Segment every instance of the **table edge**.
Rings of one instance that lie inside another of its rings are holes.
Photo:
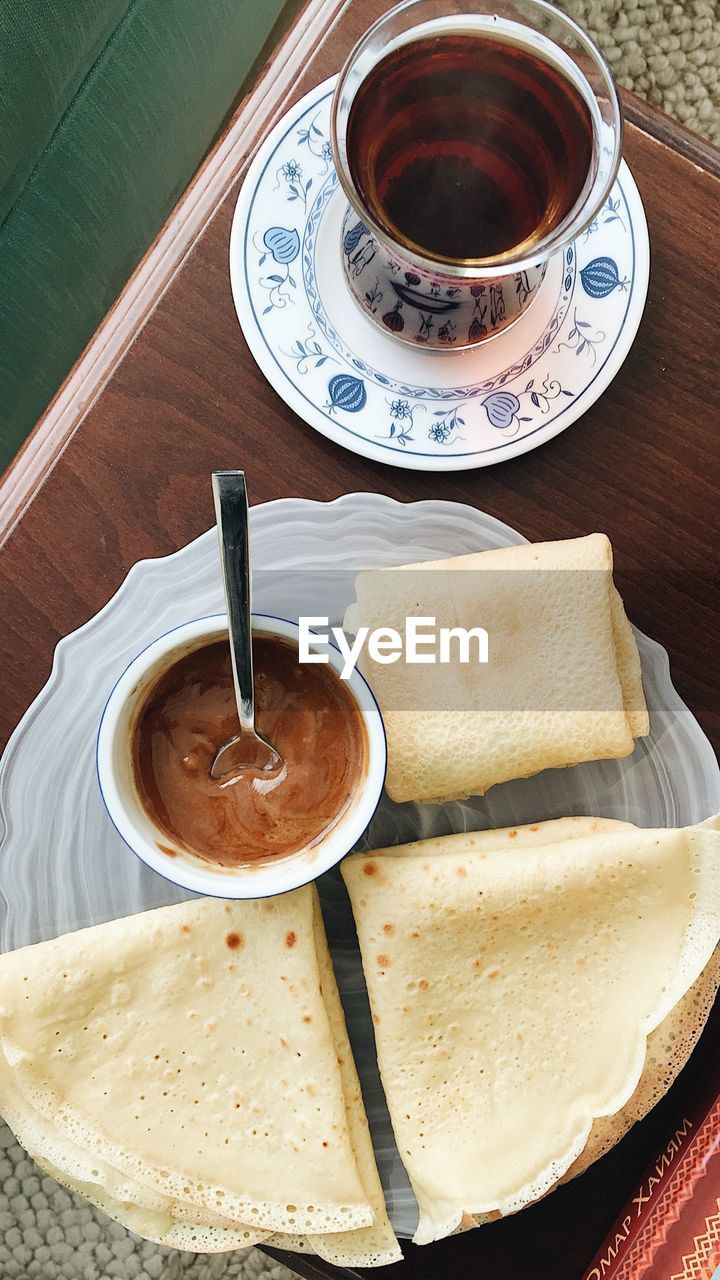
[[[691,130],[661,110],[629,90],[620,88],[624,112],[625,122],[642,131],[659,143],[672,149],[712,177],[720,178],[720,150],[705,138]]]
[[[185,259],[207,227],[263,137],[279,117],[309,54],[326,37],[353,0],[309,0],[276,46],[255,86],[243,99],[228,124],[38,422],[0,481],[0,546],[4,545],[158,304]],[[626,124],[673,150],[710,176],[720,179],[720,150],[626,89],[620,89]]]
[[[239,105],[122,290],[0,480],[0,547],[5,543],[44,482],[171,283],[181,265],[214,216],[235,181],[250,160],[255,147],[280,116],[311,51],[323,40],[353,0],[308,0],[271,53],[258,80]]]

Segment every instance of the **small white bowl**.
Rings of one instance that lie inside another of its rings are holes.
[[[152,819],[142,803],[134,781],[132,742],[138,716],[147,692],[160,675],[182,657],[208,643],[227,636],[227,617],[222,614],[192,620],[162,635],[136,656],[119,678],[106,704],[98,730],[96,760],[101,794],[111,821],[127,846],[153,870],[182,887],[204,895],[228,898],[257,898],[279,894],[309,882],[337,863],[356,844],[371,820],[381,796],[385,780],[387,751],[382,717],[372,691],[363,676],[355,669],[346,683],[365,725],[368,749],[367,768],[348,810],[324,839],[310,849],[263,862],[231,868],[205,863],[174,842]],[[296,623],[269,615],[253,614],[253,630],[297,642],[300,631]],[[329,653],[329,665],[339,674],[344,659],[334,645],[316,647]]]

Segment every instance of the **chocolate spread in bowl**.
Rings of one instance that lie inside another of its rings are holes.
[[[134,778],[142,802],[152,819],[177,845],[205,861],[227,867],[290,854],[315,846],[336,824],[347,809],[366,769],[368,747],[364,723],[351,693],[329,665],[300,663],[296,647],[275,635],[253,634],[256,726],[280,752],[285,766],[276,777],[248,770],[229,780],[216,781],[210,777],[210,766],[219,747],[238,730],[228,640],[210,642],[179,659],[152,686],[139,713],[133,741]]]

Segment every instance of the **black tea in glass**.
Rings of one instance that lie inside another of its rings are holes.
[[[362,82],[351,106],[347,131],[348,165],[358,192],[377,223],[398,243],[432,260],[452,262],[484,260],[528,252],[562,222],[581,198],[592,171],[594,156],[593,118],[582,89],[563,69],[561,51],[550,45],[558,57],[530,47],[526,42],[469,31],[450,31],[416,36],[383,56]]]

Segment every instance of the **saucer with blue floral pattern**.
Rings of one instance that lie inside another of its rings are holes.
[[[237,201],[230,243],[230,274],[237,315],[251,352],[273,388],[311,427],[356,453],[392,465],[424,470],[458,470],[495,464],[535,448],[571,425],[597,400],[619,370],[635,337],[646,299],[649,268],[648,228],[638,190],[624,161],[607,202],[575,243],[551,260],[536,300],[514,325],[490,341],[468,350],[457,350],[451,324],[436,336],[445,344],[440,351],[407,345],[363,313],[348,290],[343,269],[341,227],[347,204],[336,175],[328,136],[334,76],[311,91],[289,110],[264,141],[250,167]],[[367,301],[383,317],[381,296]]]

